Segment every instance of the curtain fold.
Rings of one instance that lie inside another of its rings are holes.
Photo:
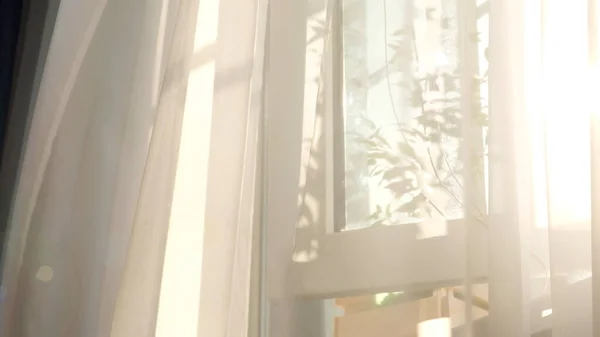
[[[24,153],[12,212],[2,275],[1,336],[30,336],[168,336],[245,335],[248,328],[250,243],[253,234],[258,156],[266,2],[261,0],[230,1],[166,0],[99,0],[86,2],[62,0],[54,29]]]

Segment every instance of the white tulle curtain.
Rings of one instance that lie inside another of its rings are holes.
[[[6,337],[27,336],[113,336],[244,336],[248,330],[251,243],[252,237],[264,41],[266,20],[264,0],[195,0],[61,0],[39,90],[35,102],[11,218],[2,276],[1,335]]]
[[[597,317],[600,303],[592,298],[597,295],[597,275],[593,277],[592,261],[596,260],[600,242],[592,239],[592,233],[598,232],[597,214],[598,200],[593,208],[591,195],[598,195],[600,180],[591,178],[598,170],[599,146],[590,146],[592,138],[598,139],[599,128],[592,129],[591,118],[598,109],[598,78],[593,76],[598,42],[598,28],[597,1],[542,1],[490,0],[490,147],[489,151],[490,249],[490,312],[489,336],[596,336],[599,328],[593,329],[593,317]]]

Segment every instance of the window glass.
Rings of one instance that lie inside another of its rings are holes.
[[[344,151],[345,162],[336,164],[345,166],[345,219],[336,219],[336,223],[343,222],[342,230],[416,222],[426,219],[453,219],[462,217],[462,167],[459,157],[461,139],[460,68],[456,4],[454,0],[390,1],[343,0],[342,56],[343,70],[343,98],[335,111],[344,115],[344,135],[336,134],[339,151]],[[485,2],[478,5],[479,17],[477,25],[478,35],[473,37],[472,49],[479,73],[474,79],[477,83],[475,96],[481,98],[475,113],[480,114],[482,146],[477,152],[480,176],[484,179],[483,154],[486,117],[486,80],[487,19]]]

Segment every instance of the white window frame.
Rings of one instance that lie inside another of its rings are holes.
[[[319,227],[311,231],[309,238],[299,237],[295,227],[299,223],[298,195],[303,192],[300,180],[302,164],[307,165],[307,145],[303,148],[300,126],[303,118],[310,108],[302,108],[305,101],[305,44],[306,20],[298,13],[306,13],[306,4],[299,2],[273,2],[271,4],[270,39],[270,53],[268,69],[266,108],[268,123],[268,149],[267,170],[268,192],[266,217],[267,231],[267,278],[270,298],[283,298],[291,295],[303,297],[331,298],[335,296],[361,294],[402,289],[428,288],[462,284],[464,279],[466,235],[465,223],[462,219],[448,221],[448,232],[446,236],[429,239],[418,239],[417,226],[411,224],[367,229],[332,234],[332,182],[331,154],[325,161],[326,167],[318,177],[313,177],[321,191],[315,192],[322,197],[316,216]],[[477,280],[487,276],[487,230],[473,227],[471,274]],[[311,241],[318,256],[308,256],[309,262],[294,262],[291,258],[294,253],[294,243],[304,239]],[[327,116],[332,117],[331,71],[324,74],[329,78],[326,98]],[[331,58],[332,38],[325,44],[326,58]],[[325,118],[326,131],[331,129],[331,118]],[[331,137],[322,143],[331,144]],[[336,10],[332,4],[328,10]]]

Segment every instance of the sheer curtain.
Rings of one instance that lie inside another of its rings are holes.
[[[490,259],[489,266],[490,336],[528,336],[532,334],[559,336],[596,336],[599,332],[596,322],[599,310],[596,265],[598,250],[597,231],[597,192],[600,188],[597,177],[599,150],[598,145],[591,142],[600,130],[590,123],[596,120],[599,103],[596,94],[589,94],[598,88],[594,70],[597,66],[598,24],[597,1],[498,1],[490,1],[490,64],[489,83],[490,111],[489,175]]]
[[[32,98],[34,109],[11,214],[2,275],[1,336],[242,336],[248,333],[251,246],[254,227],[254,213],[266,7],[264,1],[196,0],[107,0],[81,1],[61,0],[37,97]]]

